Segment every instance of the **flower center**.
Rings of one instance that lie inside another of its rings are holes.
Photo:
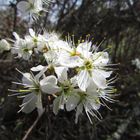
[[[37,37],[34,37],[33,40],[34,43],[36,44],[38,41]]]
[[[28,52],[30,50],[28,48],[24,48],[23,51],[24,52]]]
[[[28,9],[26,10],[30,10],[35,8],[35,5],[32,3],[28,3],[30,4]]]
[[[91,61],[90,60],[86,60],[84,63],[86,69],[88,70],[92,70],[93,66]]]
[[[46,45],[45,45],[42,51],[44,52],[42,53],[47,53],[48,51],[48,49]]]
[[[81,54],[80,53],[75,50],[77,49],[74,49],[71,53],[70,51],[70,56],[80,56]]]
[[[65,81],[65,83],[60,85],[62,86],[61,87],[64,92],[65,93],[67,93],[65,94],[69,93],[72,89],[70,81]]]

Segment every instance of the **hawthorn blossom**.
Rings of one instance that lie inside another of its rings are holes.
[[[70,44],[66,43],[65,42],[65,46],[64,44],[61,51],[60,50],[60,55],[59,60],[61,65],[71,68],[73,68],[79,66],[80,66],[82,60],[81,59],[81,48],[79,47],[76,48],[74,45],[75,44],[68,43]]]
[[[92,123],[92,121],[90,117],[90,116],[97,117],[95,118],[100,119],[101,117],[100,113],[98,111],[101,105],[101,104],[98,92],[98,88],[95,84],[91,82],[90,85],[88,85],[87,89],[84,93],[83,91],[79,92],[80,97],[80,101],[78,105],[77,104],[76,112],[76,116],[75,120],[76,124],[78,122],[78,118],[81,113],[82,115],[83,110],[85,110],[86,114],[88,117],[91,123]]]
[[[14,32],[13,35],[15,36],[16,40],[14,43],[14,47],[11,48],[12,55],[13,54],[17,54],[17,58],[22,58],[26,60],[30,60],[29,59],[31,56],[33,52],[33,42],[31,40],[27,40],[20,38],[18,34]]]
[[[44,38],[46,43],[45,45],[40,45],[42,44],[38,45],[37,44],[37,49],[44,54],[48,52],[49,50],[52,51],[52,52],[57,54],[60,55],[59,52],[61,52],[63,50],[64,46],[67,46],[67,42],[64,41],[60,39],[60,35],[55,33],[56,32],[50,32],[46,33],[46,31],[43,35],[39,35],[42,36],[39,38]]]
[[[135,58],[137,59],[132,60],[132,64],[135,65],[138,70],[140,70],[140,59],[139,58]]]
[[[63,46],[59,41],[57,41],[56,45],[53,44],[55,42],[47,41],[47,44],[50,46],[49,42],[50,43],[52,43],[52,46],[50,47],[49,47],[45,46],[47,47],[46,49],[44,48],[46,51],[43,52],[43,56],[45,59],[47,63],[47,66],[43,66],[41,65],[34,67],[31,68],[31,70],[35,72],[39,72],[40,77],[42,75],[48,70],[52,73],[56,72],[57,66],[58,68],[62,66],[61,65],[59,59],[59,48],[60,50],[59,46],[60,45],[61,46]],[[57,44],[58,43],[60,43],[59,45]]]
[[[57,81],[57,80],[55,76],[51,75],[47,77],[44,77],[41,81],[38,76],[38,75],[35,76],[31,73],[22,73],[23,77],[22,79],[22,83],[12,82],[24,86],[24,89],[21,89],[14,92],[18,92],[17,93],[13,95],[17,95],[24,98],[22,104],[23,105],[20,105],[21,108],[19,112],[21,111],[25,113],[29,113],[33,111],[36,107],[38,109],[38,113],[41,114],[43,110],[42,101],[42,93],[48,94],[52,94],[56,92],[57,90],[57,85],[56,87]]]
[[[54,73],[56,68],[59,67],[58,57],[57,53],[53,52],[55,51],[50,50],[48,51],[45,53],[44,53],[43,57],[44,57],[47,63],[47,66],[39,65],[31,68],[31,71],[36,72],[38,72],[38,76],[41,77],[43,75],[45,75],[43,74],[47,71],[51,71],[49,72],[53,74]]]
[[[47,42],[48,45],[50,49],[56,49],[57,48],[57,44],[56,46],[55,44],[60,41],[60,35],[54,32],[46,32],[46,34],[45,32],[43,36],[46,38]]]
[[[69,111],[74,110],[76,107],[80,99],[79,95],[77,93],[77,88],[76,90],[77,85],[76,81],[76,77],[74,77],[70,79],[68,79],[68,73],[67,75],[68,68],[62,67],[57,67],[55,71],[58,78],[59,90],[59,94],[61,94],[57,97],[56,98],[53,103],[53,111],[56,115],[57,114],[59,109],[64,109],[65,107],[63,106],[66,106],[66,110]]]
[[[82,56],[84,56],[82,60],[82,64],[78,69],[78,73],[77,77],[78,85],[79,86],[81,90],[86,91],[86,89],[90,83],[90,81],[95,83],[99,88],[103,88],[103,89],[107,87],[106,78],[110,77],[112,71],[108,71],[104,68],[108,65],[109,60],[108,53],[106,52],[96,52],[96,50],[93,54],[89,51],[90,49],[91,46],[89,44],[90,47],[85,47],[84,49],[84,44],[81,44],[81,52]]]
[[[29,0],[25,1],[21,0],[23,1],[18,2],[17,7],[18,9],[21,13],[23,17],[30,15],[31,17],[36,18],[37,18],[37,17],[41,11],[46,11],[43,7],[43,3],[47,5],[48,5],[50,1],[48,0]]]

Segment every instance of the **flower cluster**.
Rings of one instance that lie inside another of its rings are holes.
[[[23,76],[21,83],[15,83],[23,86],[23,89],[15,90],[16,94],[13,94],[20,96],[24,98],[21,107],[21,111],[28,113],[32,111],[37,108],[39,115],[43,110],[43,105],[42,100],[46,94],[51,101],[54,113],[57,114],[59,110],[64,110],[69,111],[76,110],[76,116],[75,121],[77,124],[79,115],[85,111],[91,123],[92,123],[91,116],[94,116],[100,119],[101,116],[98,110],[102,105],[106,105],[104,101],[112,102],[110,93],[112,93],[115,91],[112,84],[116,78],[109,78],[112,73],[109,62],[109,56],[107,52],[97,50],[99,49],[88,40],[80,41],[80,39],[76,45],[69,37],[64,41],[55,33],[51,33],[37,34],[32,29],[28,29],[30,34],[25,36],[24,38],[20,38],[18,34],[14,33],[16,39],[12,48],[11,47],[11,52],[19,58],[26,60],[30,60],[34,54],[42,55],[46,63],[42,63],[39,65],[31,68],[31,73],[24,73],[20,72]]]

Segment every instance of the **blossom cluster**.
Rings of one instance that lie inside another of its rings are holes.
[[[23,102],[20,107],[22,112],[29,113],[37,108],[39,114],[43,113],[44,105],[44,97],[48,97],[50,101],[54,114],[57,114],[59,110],[71,111],[75,109],[76,113],[75,121],[77,124],[79,115],[85,111],[91,123],[92,123],[91,115],[99,119],[102,118],[98,110],[102,106],[106,106],[105,102],[107,101],[112,102],[111,94],[115,91],[113,85],[115,78],[110,78],[112,71],[108,53],[104,51],[98,51],[98,47],[92,44],[92,42],[88,40],[80,40],[76,43],[68,36],[66,40],[62,40],[55,32],[40,34],[36,34],[33,29],[29,29],[29,34],[22,38],[16,33],[13,33],[15,40],[10,52],[18,58],[23,59],[27,61],[31,59],[35,55],[41,55],[45,61],[36,66],[31,68],[29,72],[24,73],[19,71],[23,75],[21,83],[13,82],[23,87],[23,89],[13,90],[17,96],[23,97]]]

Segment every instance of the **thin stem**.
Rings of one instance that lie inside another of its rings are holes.
[[[27,140],[27,139],[32,131],[33,129],[36,125],[42,116],[44,112],[44,110],[37,118],[32,125],[28,130],[24,137],[23,136],[22,140]]]

